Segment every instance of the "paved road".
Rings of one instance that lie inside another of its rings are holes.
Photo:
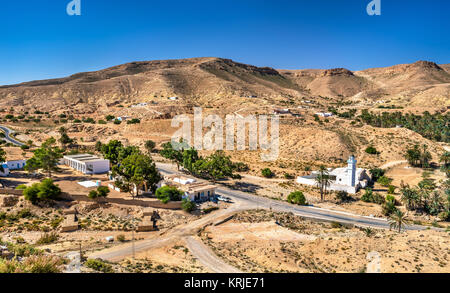
[[[209,224],[218,222],[240,211],[259,208],[282,212],[290,212],[301,217],[323,221],[329,221],[355,225],[363,227],[370,227],[380,229],[389,229],[389,224],[387,220],[378,218],[368,217],[347,213],[312,207],[305,207],[293,205],[285,202],[273,200],[222,187],[216,192],[229,197],[235,202],[229,208],[217,211],[190,223],[189,225],[180,225],[153,238],[135,242],[135,253],[145,252],[150,249],[166,246],[185,237],[192,253],[208,268],[214,267],[216,261],[220,261],[212,252],[202,251],[200,244],[189,238],[193,235],[201,228]],[[91,258],[99,258],[111,261],[120,261],[132,255],[132,245],[128,243],[105,250],[95,252],[88,256]],[[173,174],[177,173],[172,165],[166,164],[157,164],[158,169],[163,173],[169,174]],[[407,225],[404,229],[411,230],[423,230],[427,227],[412,225]],[[220,266],[217,270],[230,272],[234,272],[225,266]]]
[[[200,240],[194,237],[190,236],[185,238],[185,240],[190,251],[200,262],[204,267],[208,268],[211,272],[216,273],[241,273],[243,272],[234,267],[226,263],[216,256],[215,253]]]
[[[5,134],[5,140],[15,145],[20,146],[24,145],[25,144],[18,141],[10,136],[14,131],[5,126],[0,125],[0,131],[3,131]]]
[[[298,206],[284,202],[256,196],[243,192],[242,192],[222,187],[217,189],[217,193],[245,203],[249,206],[266,209],[270,209],[281,212],[291,212],[297,215],[305,218],[336,222],[366,227],[389,229],[389,224],[387,220],[379,218],[369,217],[319,208]],[[169,164],[157,164],[158,169],[163,173],[172,174],[177,173],[167,165]],[[425,227],[413,225],[409,225],[405,227],[408,230],[424,230]]]

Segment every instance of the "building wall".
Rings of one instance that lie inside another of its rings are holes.
[[[99,174],[108,173],[110,170],[110,162],[107,160],[103,160],[105,161],[100,161],[89,163],[87,163],[87,166],[89,169],[92,165],[93,173],[95,174]]]
[[[5,164],[2,164],[3,169],[3,173],[0,169],[0,177],[5,177],[9,176],[10,172],[9,168],[8,168],[7,164],[3,163]]]
[[[26,162],[25,160],[17,160],[15,161],[10,161],[6,162],[7,166],[8,166],[9,170],[17,170],[25,168]]]

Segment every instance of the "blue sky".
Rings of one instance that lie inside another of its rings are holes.
[[[328,68],[343,67],[354,70],[427,60],[443,63],[450,63],[450,0],[382,0],[382,16],[367,16],[366,7],[370,0],[282,0],[272,1],[250,0],[171,1],[133,0],[82,0],[82,16],[70,16],[66,15],[66,6],[71,0],[22,0],[17,1],[2,1],[0,9],[0,84],[10,84],[25,81],[66,76],[77,72],[90,71],[133,61],[211,56],[229,58],[240,62],[283,69]]]

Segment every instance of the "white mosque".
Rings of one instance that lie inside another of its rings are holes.
[[[327,188],[327,190],[340,191],[345,191],[351,194],[355,194],[359,189],[366,188],[371,180],[371,178],[366,170],[361,168],[357,168],[357,161],[354,156],[351,156],[347,162],[348,166],[345,168],[328,169],[328,174],[331,180],[331,184]],[[317,185],[316,179],[319,174],[319,171],[313,171],[311,175],[299,177],[297,179],[297,183],[306,185],[315,186]]]

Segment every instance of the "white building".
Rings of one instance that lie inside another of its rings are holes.
[[[318,112],[320,113],[316,113],[315,115],[326,118],[334,116],[333,115],[332,113]]]
[[[127,116],[120,116],[122,117],[117,117],[117,120],[122,122],[127,120],[131,117]]]
[[[96,156],[88,154],[80,154],[78,155],[64,156],[63,160],[64,164],[76,170],[85,174],[99,174],[108,173],[110,170],[110,161],[108,160],[102,159]]]
[[[167,185],[172,185],[184,192],[184,198],[188,198],[192,201],[207,201],[215,197],[217,188],[217,186],[209,184],[208,182],[197,182],[195,179],[177,175],[169,175],[164,177],[164,181],[159,184],[160,188]]]
[[[14,161],[8,161],[4,164],[7,164],[9,170],[19,170],[24,168],[26,164],[26,160],[16,160]]]
[[[339,191],[345,191],[351,194],[355,194],[359,189],[367,187],[371,179],[366,170],[361,168],[357,168],[357,161],[352,155],[348,161],[348,166],[345,168],[328,169],[328,174],[332,182],[327,187],[328,190]],[[318,170],[311,173],[311,175],[307,176],[297,177],[297,183],[307,185],[313,186],[317,186],[316,178],[319,174]]]

